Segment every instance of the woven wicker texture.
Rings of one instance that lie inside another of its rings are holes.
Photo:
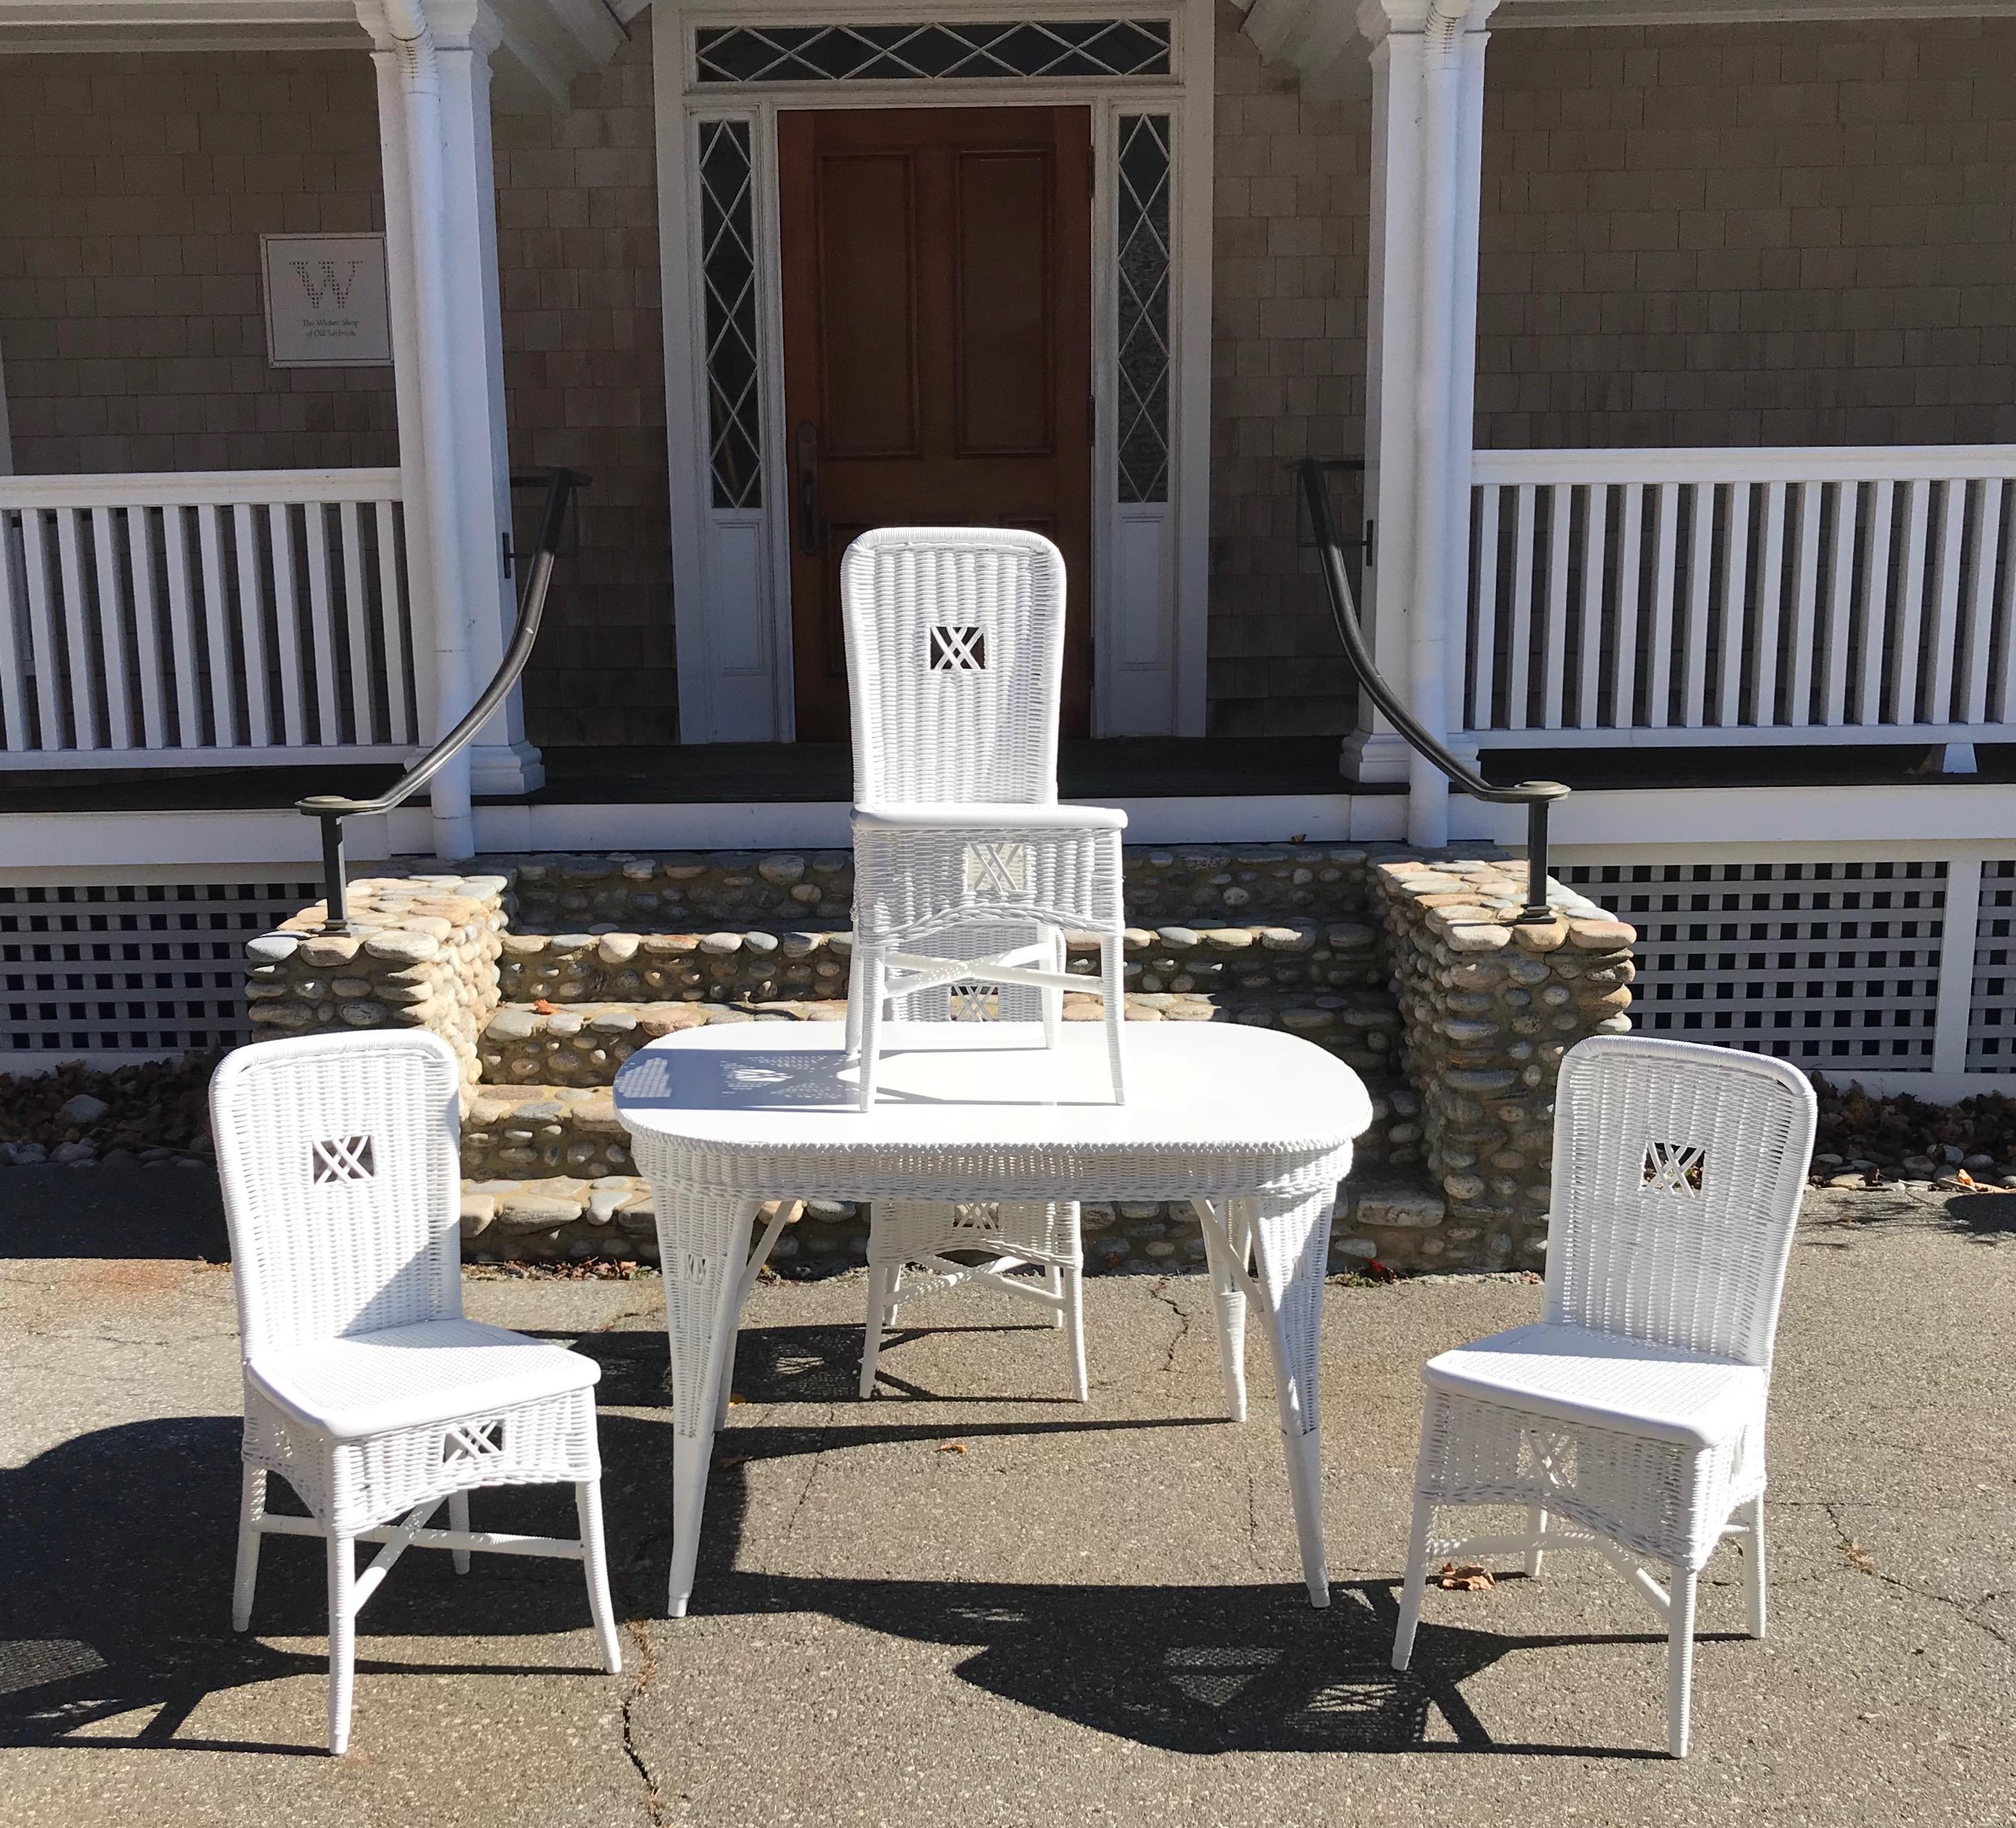
[[[999,529],[896,528],[873,531],[854,541],[842,560],[843,622],[851,697],[856,803],[1054,802],[1066,606],[1064,565],[1055,546],[1038,534]]]
[[[970,945],[937,942],[988,924],[1019,930],[992,960],[1039,996],[1043,1017],[1054,1027],[1065,980],[1055,937],[1065,927],[1094,933],[1102,942],[1100,976],[1070,984],[1103,995],[1113,1098],[1124,1095],[1121,815],[1054,808],[1067,577],[1061,554],[1039,534],[989,529],[884,529],[861,536],[842,560],[842,594],[855,762],[854,955],[849,995],[850,1044],[859,1055],[859,1098],[865,1107],[875,1096],[885,999],[913,1002],[952,983],[944,966],[985,960]]]
[[[400,1553],[416,1542],[451,1549],[465,1571],[471,1549],[581,1558],[606,1664],[621,1668],[601,1541],[593,1361],[560,1348],[463,1318],[459,1264],[459,1061],[448,1043],[424,1030],[300,1038],[249,1045],[228,1056],[211,1084],[211,1107],[240,1313],[245,1400],[243,1486],[233,1625],[249,1628],[261,1536],[309,1528],[327,1538],[330,1627],[329,1746],[340,1752],[348,1739],[356,1613]],[[475,1537],[468,1529],[468,1492],[480,1488],[556,1481],[575,1486],[580,1538]],[[269,1472],[284,1477],[310,1510],[312,1526],[268,1515],[264,1481]],[[354,1542],[365,1535],[388,1546],[363,1577],[355,1573]],[[430,1531],[427,1519],[446,1502],[455,1528]]]
[[[1765,1413],[1773,1333],[1817,1118],[1813,1088],[1795,1069],[1761,1056],[1622,1035],[1586,1039],[1565,1056],[1558,1083],[1548,1274],[1541,1321],[1442,1355],[1428,1363],[1411,1551],[1394,1661],[1405,1668],[1421,1607],[1428,1555],[1475,1550],[1480,1542],[1438,1535],[1434,1513],[1442,1506],[1514,1505],[1526,1508],[1532,1527],[1521,1539],[1535,1572],[1546,1549],[1593,1546],[1665,1563],[1673,1571],[1671,1595],[1634,1573],[1669,1622],[1669,1745],[1676,1756],[1686,1751],[1694,1595],[1698,1574],[1726,1533],[1742,1537],[1754,1632],[1762,1635]]]

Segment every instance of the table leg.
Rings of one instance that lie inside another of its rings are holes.
[[[1258,1288],[1264,1308],[1274,1363],[1280,1423],[1303,1572],[1313,1607],[1329,1605],[1329,1585],[1323,1535],[1317,1379],[1323,1295],[1329,1247],[1334,1189],[1310,1193],[1262,1196],[1242,1204],[1249,1213]]]
[[[1244,1346],[1247,1303],[1236,1269],[1242,1265],[1231,1240],[1230,1221],[1234,1203],[1197,1199],[1190,1202],[1204,1237],[1212,1293],[1213,1309],[1221,1354],[1222,1369],[1229,1420],[1241,1423],[1247,1419],[1247,1403],[1244,1364]],[[1236,1248],[1243,1254],[1245,1247],[1243,1240]]]
[[[665,1300],[675,1423],[673,1547],[668,1588],[668,1616],[684,1617],[691,1592],[713,1441],[721,1420],[722,1396],[743,1296],[751,1235],[761,1202],[666,1189],[653,1190]]]

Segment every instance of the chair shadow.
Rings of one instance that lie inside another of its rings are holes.
[[[1301,1587],[1172,1587],[806,1579],[740,1572],[715,1564],[695,1595],[696,1616],[811,1612],[912,1641],[970,1648],[957,1676],[991,1695],[1121,1740],[1185,1754],[1486,1752],[1629,1760],[1664,1758],[1664,1748],[1512,1742],[1495,1738],[1463,1697],[1463,1683],[1505,1657],[1531,1650],[1664,1643],[1663,1636],[1509,1635],[1424,1622],[1409,1671],[1390,1668],[1398,1582],[1371,1580],[1335,1586],[1329,1610],[1312,1609]]]
[[[235,1417],[185,1416],[127,1424],[77,1437],[0,1476],[0,1567],[8,1571],[0,1611],[0,1748],[59,1746],[80,1750],[201,1749],[322,1756],[323,1747],[183,1737],[179,1731],[208,1695],[326,1669],[325,1560],[320,1543],[279,1536],[264,1543],[252,1630],[240,1635],[229,1628],[241,1425]],[[358,1674],[559,1675],[575,1672],[567,1664],[513,1658],[511,1637],[582,1632],[581,1675],[602,1675],[586,1635],[589,1622],[579,1567],[572,1563],[478,1555],[469,1576],[455,1576],[447,1555],[417,1553],[405,1557],[362,1617],[363,1638],[467,1638],[471,1655],[448,1662],[359,1655]],[[572,1535],[572,1492],[563,1487],[473,1495],[476,1525]],[[145,1710],[151,1716],[134,1732],[95,1730],[99,1723]],[[274,1510],[299,1509],[278,1479],[270,1482]],[[654,1427],[631,1452],[666,1450]],[[306,1652],[279,1647],[270,1638],[308,1639]]]
[[[1495,1740],[1463,1697],[1463,1684],[1501,1658],[1530,1649],[1664,1641],[1646,1638],[1521,1637],[1424,1623],[1411,1672],[1387,1667],[1395,1610],[1391,1582],[1340,1585],[1328,1611],[1312,1610],[1299,1586],[1170,1587],[818,1579],[738,1569],[753,1463],[892,1441],[1222,1426],[1216,1416],[1010,1420],[950,1424],[899,1420],[908,1405],[848,1405],[872,1420],[823,1425],[736,1427],[720,1437],[700,1553],[696,1614],[820,1614],[898,1639],[967,1647],[959,1679],[997,1697],[1136,1743],[1186,1752],[1471,1751],[1638,1758],[1654,1751]],[[326,1670],[324,1560],[318,1544],[279,1537],[265,1544],[252,1632],[229,1629],[239,1430],[235,1417],[186,1416],[122,1425],[77,1437],[0,1476],[0,1567],[9,1570],[0,1642],[0,1747],[198,1750],[321,1757],[322,1747],[185,1736],[182,1729],[211,1694]],[[409,1555],[365,1614],[359,1674],[596,1675],[579,1568],[571,1563],[477,1555],[471,1575],[458,1578],[445,1554]],[[662,1392],[663,1342],[620,1334],[594,1336],[598,1357],[653,1388],[652,1414],[603,1413],[603,1495],[619,1617],[633,1621],[659,1617],[671,1546],[671,1416]],[[747,1335],[754,1401],[796,1401],[838,1387],[830,1328],[782,1328]],[[571,1533],[571,1493],[557,1486],[474,1495],[477,1526]],[[579,1632],[584,1661],[572,1666],[512,1657],[512,1639]],[[385,1653],[400,1638],[468,1639],[468,1657],[411,1659]],[[142,1711],[149,1718],[130,1733],[110,1723]],[[272,1638],[306,1639],[304,1651],[279,1647]]]

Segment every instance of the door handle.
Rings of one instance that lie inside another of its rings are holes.
[[[800,549],[808,555],[818,553],[823,544],[817,494],[817,431],[812,422],[801,422],[797,430],[797,500]]]

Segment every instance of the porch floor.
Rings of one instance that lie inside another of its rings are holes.
[[[1484,757],[1484,773],[1496,783],[1554,779],[1579,790],[2016,784],[2016,744],[1981,745],[1974,775],[1939,774],[1939,750],[1899,745],[1492,750]],[[851,750],[844,744],[726,743],[689,747],[556,747],[545,750],[546,785],[524,798],[535,806],[834,803],[851,797]],[[1339,773],[1335,736],[1284,738],[1067,739],[1060,747],[1060,786],[1064,798],[1093,803],[1152,799],[1401,793],[1402,784],[1355,783]],[[283,810],[308,794],[335,793],[363,797],[390,785],[398,771],[383,765],[0,770],[0,815]],[[498,797],[483,804],[516,804],[518,797]]]
[[[675,804],[846,802],[852,795],[851,748],[839,743],[728,743],[690,746],[546,748],[546,785],[524,799],[534,804]],[[1403,786],[1353,784],[1338,772],[1338,738],[1323,736],[1291,738],[1076,739],[1061,744],[1059,782],[1064,798],[1093,802],[1118,799],[1402,793]],[[383,765],[207,768],[0,771],[0,814],[283,809],[309,794],[337,793],[360,797],[382,790],[398,777],[396,769]],[[515,795],[484,803],[519,804]]]

